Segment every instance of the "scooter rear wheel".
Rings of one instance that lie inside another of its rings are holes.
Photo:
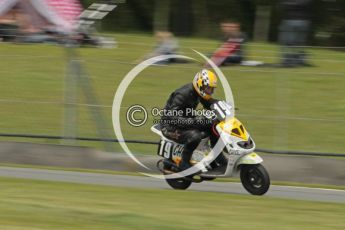
[[[174,179],[166,179],[166,182],[173,188],[179,190],[184,190],[188,188],[189,188],[192,183],[192,181],[184,179],[185,178],[178,178]]]
[[[189,180],[185,178],[181,177],[182,178],[166,179],[165,179],[168,184],[173,188],[177,190],[184,190],[188,188],[189,188],[192,183],[192,180]],[[157,162],[157,167],[160,168],[159,165],[161,161],[163,165],[162,166],[163,169],[161,171],[164,173],[162,174],[168,175],[175,172],[172,168],[176,167],[177,169],[177,165],[174,165],[174,163],[167,161],[162,161],[164,160]],[[168,172],[170,171],[171,173]]]

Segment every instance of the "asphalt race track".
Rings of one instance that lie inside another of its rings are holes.
[[[51,181],[68,182],[86,184],[103,185],[123,187],[160,189],[171,189],[166,183],[165,181],[149,177],[137,176],[117,175],[96,173],[74,172],[69,171],[47,170],[26,168],[4,167],[0,167],[0,177],[7,177],[33,179]],[[293,199],[331,202],[340,203],[345,203],[345,190],[324,189],[318,188],[290,187],[291,186],[277,186],[271,185],[270,189],[264,196]],[[206,181],[198,184],[194,183],[188,190],[207,192],[216,192],[249,195],[244,189],[240,183],[218,182],[210,182]]]

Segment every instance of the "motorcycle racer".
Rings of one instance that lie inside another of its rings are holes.
[[[212,124],[212,120],[203,116],[197,116],[187,111],[195,110],[200,102],[204,108],[209,110],[212,104],[218,101],[218,100],[211,98],[217,85],[217,77],[211,70],[203,69],[196,74],[192,82],[177,89],[171,94],[164,108],[167,111],[179,111],[181,116],[169,116],[163,115],[160,122],[163,135],[177,142],[186,145],[182,153],[182,159],[179,165],[180,170],[184,170],[191,167],[190,160],[194,150],[195,150],[202,139],[208,136],[212,137],[211,132]],[[215,141],[214,138],[211,138],[211,143]]]

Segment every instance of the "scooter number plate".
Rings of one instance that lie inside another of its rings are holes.
[[[173,142],[162,140],[161,141],[158,148],[158,155],[168,159],[172,158],[173,153],[174,154],[177,154],[182,153],[183,149],[183,145],[177,144]]]

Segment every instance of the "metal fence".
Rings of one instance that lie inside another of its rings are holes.
[[[160,143],[158,142],[153,141],[137,140],[121,140],[109,138],[101,138],[79,137],[71,137],[59,136],[43,135],[21,134],[10,134],[0,133],[0,137],[9,137],[24,138],[43,139],[66,140],[92,141],[101,142],[123,142],[135,144],[142,144],[157,145]],[[312,156],[337,157],[345,157],[345,154],[339,153],[332,153],[310,152],[300,151],[278,150],[270,150],[266,149],[256,148],[255,151],[265,153],[271,154],[286,155]]]

